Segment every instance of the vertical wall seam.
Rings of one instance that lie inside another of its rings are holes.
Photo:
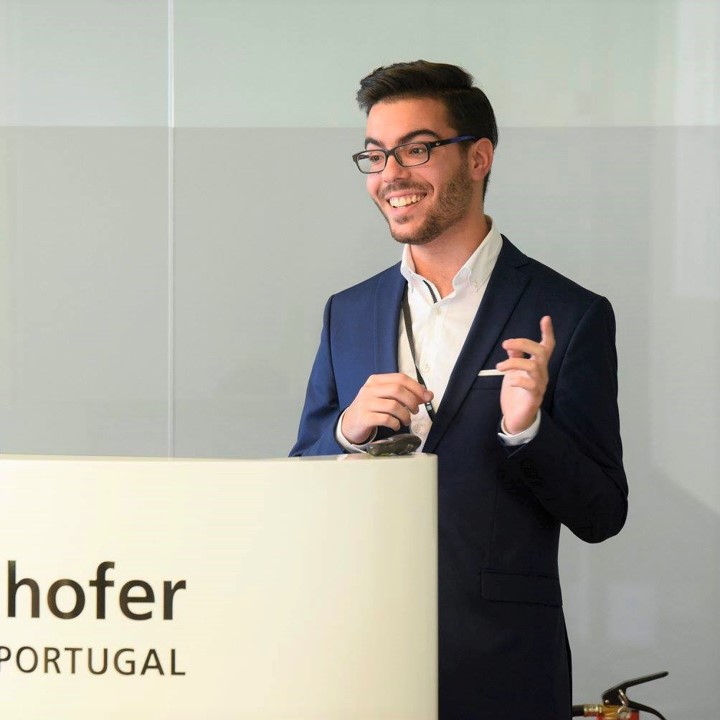
[[[168,176],[167,181],[168,201],[168,229],[167,246],[168,260],[167,271],[168,291],[167,358],[167,457],[174,457],[175,453],[175,365],[174,361],[175,345],[175,315],[174,311],[175,297],[175,218],[174,153],[175,105],[174,91],[175,87],[174,68],[174,0],[168,0],[168,149]]]

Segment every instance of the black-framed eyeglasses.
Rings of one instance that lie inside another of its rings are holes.
[[[479,138],[468,135],[464,135],[443,140],[424,142],[411,142],[402,144],[390,149],[368,149],[353,155],[352,158],[361,173],[368,174],[382,172],[386,166],[388,158],[391,154],[402,167],[410,167],[424,164],[429,161],[432,149],[442,146],[467,141],[475,141]]]

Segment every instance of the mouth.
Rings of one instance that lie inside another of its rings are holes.
[[[396,209],[410,206],[419,203],[425,196],[425,194],[420,194],[416,193],[414,194],[410,194],[390,197],[386,201],[391,207]]]

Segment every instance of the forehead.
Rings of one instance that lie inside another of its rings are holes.
[[[388,147],[404,141],[412,134],[420,130],[429,130],[443,139],[454,133],[449,123],[446,109],[442,101],[432,98],[406,98],[376,103],[371,109],[368,115],[366,127],[366,138],[375,140]]]

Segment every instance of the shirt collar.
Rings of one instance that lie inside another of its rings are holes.
[[[489,231],[481,243],[458,271],[453,279],[453,287],[455,292],[460,291],[469,285],[476,289],[485,285],[493,269],[502,245],[502,238],[491,216],[486,216],[489,226]],[[424,278],[415,272],[415,268],[409,245],[405,245],[403,249],[400,271],[411,288],[417,284],[425,282]]]

